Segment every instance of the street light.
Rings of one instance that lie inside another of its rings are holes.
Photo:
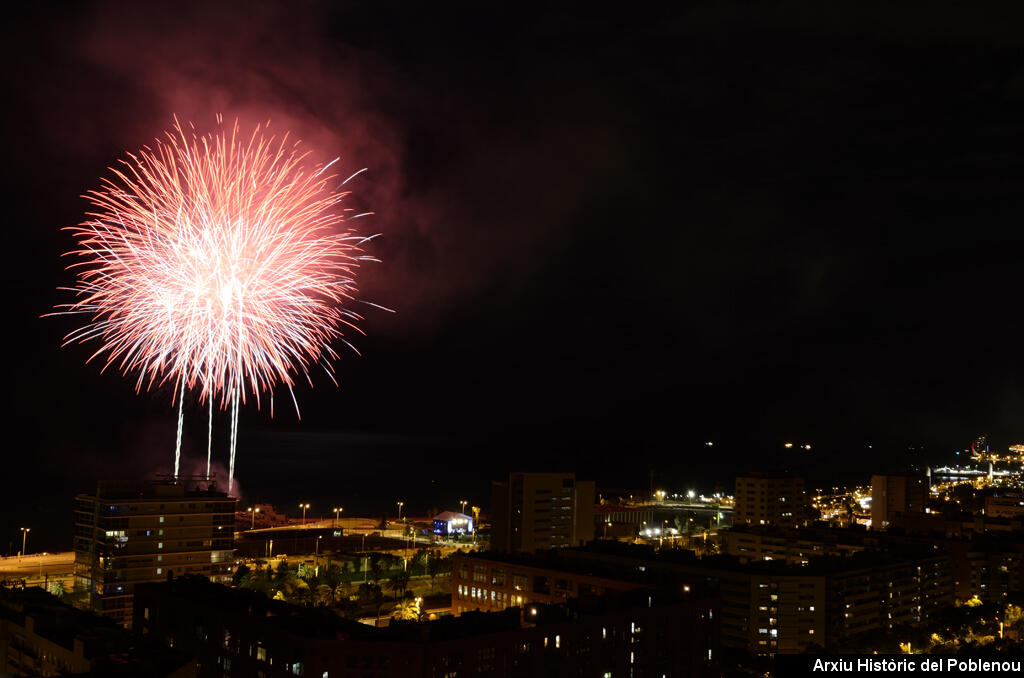
[[[310,508],[310,503],[300,503],[298,507],[302,509],[302,525],[304,526],[306,522],[306,510]]]
[[[251,513],[251,530],[255,529],[254,528],[254,523],[256,514],[260,512],[260,508],[256,507],[250,507],[246,510]]]
[[[19,563],[23,555],[24,557],[26,550],[26,542],[27,534],[31,528],[25,527],[21,527],[22,535],[22,549],[19,555]]]
[[[464,516],[465,514],[465,510],[467,502],[468,504],[467,500],[463,500],[459,503],[461,503],[461,508],[462,508],[461,512]]]
[[[400,501],[397,502],[398,510],[398,521],[400,522],[402,518],[402,509],[404,505],[404,502]]]
[[[343,508],[337,508],[337,507],[332,509],[334,516],[332,523],[332,527],[336,527],[337,520],[340,516],[339,515],[343,510]]]

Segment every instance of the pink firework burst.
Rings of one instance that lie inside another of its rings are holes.
[[[172,383],[175,393],[197,390],[200,401],[216,399],[223,408],[231,407],[236,421],[239,401],[269,393],[282,384],[291,392],[297,378],[310,379],[310,370],[320,365],[333,380],[334,341],[342,341],[362,317],[350,308],[356,294],[355,273],[360,261],[371,260],[360,248],[367,240],[346,229],[343,183],[324,166],[313,166],[296,142],[267,136],[261,127],[241,136],[238,125],[207,136],[184,130],[176,118],[174,127],[162,139],[119,162],[97,190],[85,194],[92,207],[82,225],[69,228],[78,244],[70,254],[80,259],[69,267],[76,273],[75,302],[61,306],[58,312],[86,314],[90,321],[66,337],[66,343],[96,341],[100,344],[90,359],[103,359],[103,370],[114,366],[125,375],[136,375],[136,390]]]

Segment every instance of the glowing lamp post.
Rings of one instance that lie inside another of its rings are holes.
[[[251,514],[251,530],[254,530],[254,525],[256,514],[260,512],[260,509],[257,507],[250,507],[246,510]]]
[[[336,527],[336,524],[341,512],[343,511],[343,507],[342,509],[337,507],[332,509],[334,515],[332,523],[332,527]]]
[[[398,521],[400,522],[402,519],[402,509],[404,505],[404,502],[400,501],[398,503],[397,501],[398,513]]]
[[[473,543],[475,546],[476,542],[477,524],[479,520],[480,508],[481,507],[473,506],[472,509],[474,517],[473,522],[470,527],[473,535]]]
[[[302,525],[304,526],[306,523],[306,512],[310,507],[310,503],[300,503],[298,508],[302,509]]]
[[[19,555],[19,563],[22,556],[26,555],[26,543],[27,535],[31,528],[25,527],[21,527],[22,537],[22,547],[21,552]]]

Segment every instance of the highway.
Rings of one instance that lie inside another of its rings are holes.
[[[30,554],[20,558],[16,556],[8,557],[0,557],[0,581],[25,580],[27,585],[39,585],[59,579],[63,581],[67,592],[72,591],[73,579],[74,552],[56,553]]]

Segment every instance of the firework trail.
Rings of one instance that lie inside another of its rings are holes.
[[[92,206],[82,224],[68,229],[77,241],[76,262],[68,268],[76,272],[75,302],[58,306],[58,313],[84,313],[90,320],[65,338],[65,344],[94,341],[100,345],[90,358],[134,377],[136,391],[169,385],[180,402],[174,473],[178,475],[184,398],[191,391],[202,404],[209,399],[211,428],[214,401],[231,415],[229,493],[233,482],[239,406],[249,399],[269,398],[272,416],[274,387],[285,386],[295,403],[293,388],[299,378],[312,382],[310,372],[319,365],[333,380],[334,340],[355,348],[343,337],[344,330],[360,331],[355,323],[362,318],[348,307],[356,300],[355,272],[361,261],[375,261],[360,249],[369,240],[345,229],[344,184],[328,171],[329,166],[313,167],[296,142],[267,136],[262,126],[243,137],[237,125],[206,136],[183,128],[175,117],[175,125],[165,136],[109,169],[112,175],[85,196]]]

